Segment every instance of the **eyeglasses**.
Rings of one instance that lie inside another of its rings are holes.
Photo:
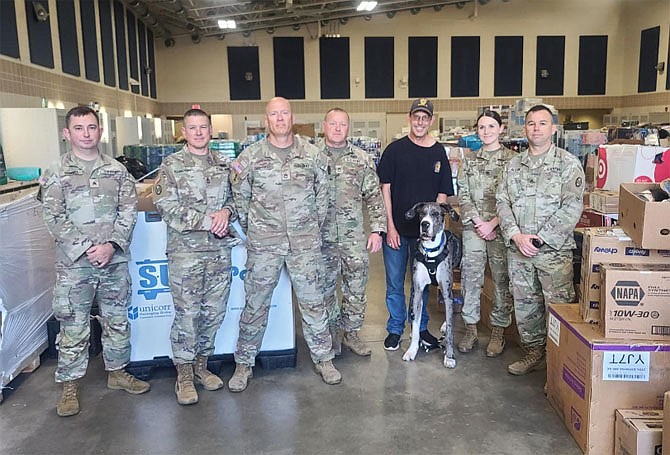
[[[411,117],[413,122],[420,123],[426,123],[430,122],[432,117],[431,117],[427,115],[412,115]]]

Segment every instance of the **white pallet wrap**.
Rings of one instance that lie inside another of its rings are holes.
[[[41,203],[36,201],[34,190],[19,199],[4,203],[11,198],[0,197],[0,386],[4,387],[29,364],[39,360],[39,355],[47,348],[47,334],[46,321],[52,316],[52,298],[55,279],[55,246],[43,220]]]
[[[166,253],[167,227],[156,212],[139,212],[131,243],[131,259],[129,265],[132,282],[132,296],[128,314],[131,325],[131,362],[148,361],[157,358],[172,357],[170,341],[170,330],[174,315],[173,301],[169,289],[167,257]],[[294,323],[291,287],[288,275],[284,268],[281,273],[279,282],[273,293],[268,323],[261,348],[261,352],[289,350],[295,348]],[[234,248],[232,254],[232,280],[226,315],[221,327],[217,333],[214,354],[232,354],[235,350],[239,328],[238,324],[245,300],[243,279],[246,273],[246,248],[241,245]]]

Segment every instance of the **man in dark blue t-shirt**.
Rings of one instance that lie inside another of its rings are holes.
[[[384,239],[383,252],[386,275],[386,304],[390,315],[387,324],[388,335],[384,342],[384,348],[391,351],[398,350],[407,317],[407,304],[405,298],[404,286],[409,260],[416,249],[419,235],[419,219],[406,220],[404,215],[415,203],[429,201],[446,202],[448,196],[454,195],[450,165],[444,148],[429,134],[429,130],[434,121],[433,112],[433,104],[424,98],[413,101],[408,117],[410,130],[408,135],[388,145],[382,155],[378,169],[387,215],[387,233]],[[420,340],[423,345],[430,348],[437,347],[438,341],[427,329],[429,319],[426,307],[428,296],[428,286],[423,293],[423,308],[420,326]]]

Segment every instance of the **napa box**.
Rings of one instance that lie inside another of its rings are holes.
[[[616,410],[615,425],[615,448],[614,455],[662,455],[662,450],[663,410],[636,410],[638,409],[624,410]]]
[[[655,183],[624,183],[620,185],[619,214],[619,224],[638,246],[651,249],[670,249],[670,201],[654,202],[644,200],[637,195],[644,191],[659,189],[659,185]]]
[[[670,390],[664,394],[664,413],[663,422],[664,428],[670,429]],[[662,445],[669,449],[670,447],[670,430],[663,432],[662,439]]]
[[[612,227],[608,228],[583,228],[582,263],[580,285],[580,313],[585,322],[600,322],[601,283],[600,268],[600,263],[623,263],[628,264],[651,263],[670,263],[670,250],[658,250],[639,248],[627,234],[619,227]]]
[[[547,328],[547,396],[551,405],[561,417],[569,432],[586,455],[614,454],[615,413],[617,409],[659,409],[663,407],[663,397],[668,388],[668,379],[670,375],[670,342],[608,339],[602,336],[596,325],[582,322],[575,304],[550,304]]]
[[[609,338],[655,340],[670,340],[670,264],[602,264],[601,269],[601,320],[600,325],[603,335]]]

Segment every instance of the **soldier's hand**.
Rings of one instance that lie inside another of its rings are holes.
[[[481,221],[475,224],[476,231],[481,238],[487,240],[491,240],[487,238],[492,232],[495,233],[495,229],[497,225],[493,220],[488,221]]]
[[[212,224],[210,228],[210,232],[219,237],[223,237],[228,234],[228,227],[230,212],[227,208],[222,209],[209,215],[212,220]]]
[[[518,233],[512,236],[512,239],[521,253],[527,257],[533,257],[537,255],[539,251],[539,248],[535,247],[532,242],[533,239],[537,239],[541,240],[537,235],[525,234]]]
[[[114,246],[108,242],[107,243],[95,245],[89,248],[86,252],[87,258],[92,265],[97,268],[101,268],[107,265],[111,260],[114,254],[115,250]]]
[[[482,238],[487,241],[495,240],[497,237],[497,232],[494,230],[487,235]]]
[[[379,252],[382,247],[382,240],[383,242],[382,236],[377,233],[371,233],[369,237],[368,236],[367,246],[367,250],[371,253]]]

